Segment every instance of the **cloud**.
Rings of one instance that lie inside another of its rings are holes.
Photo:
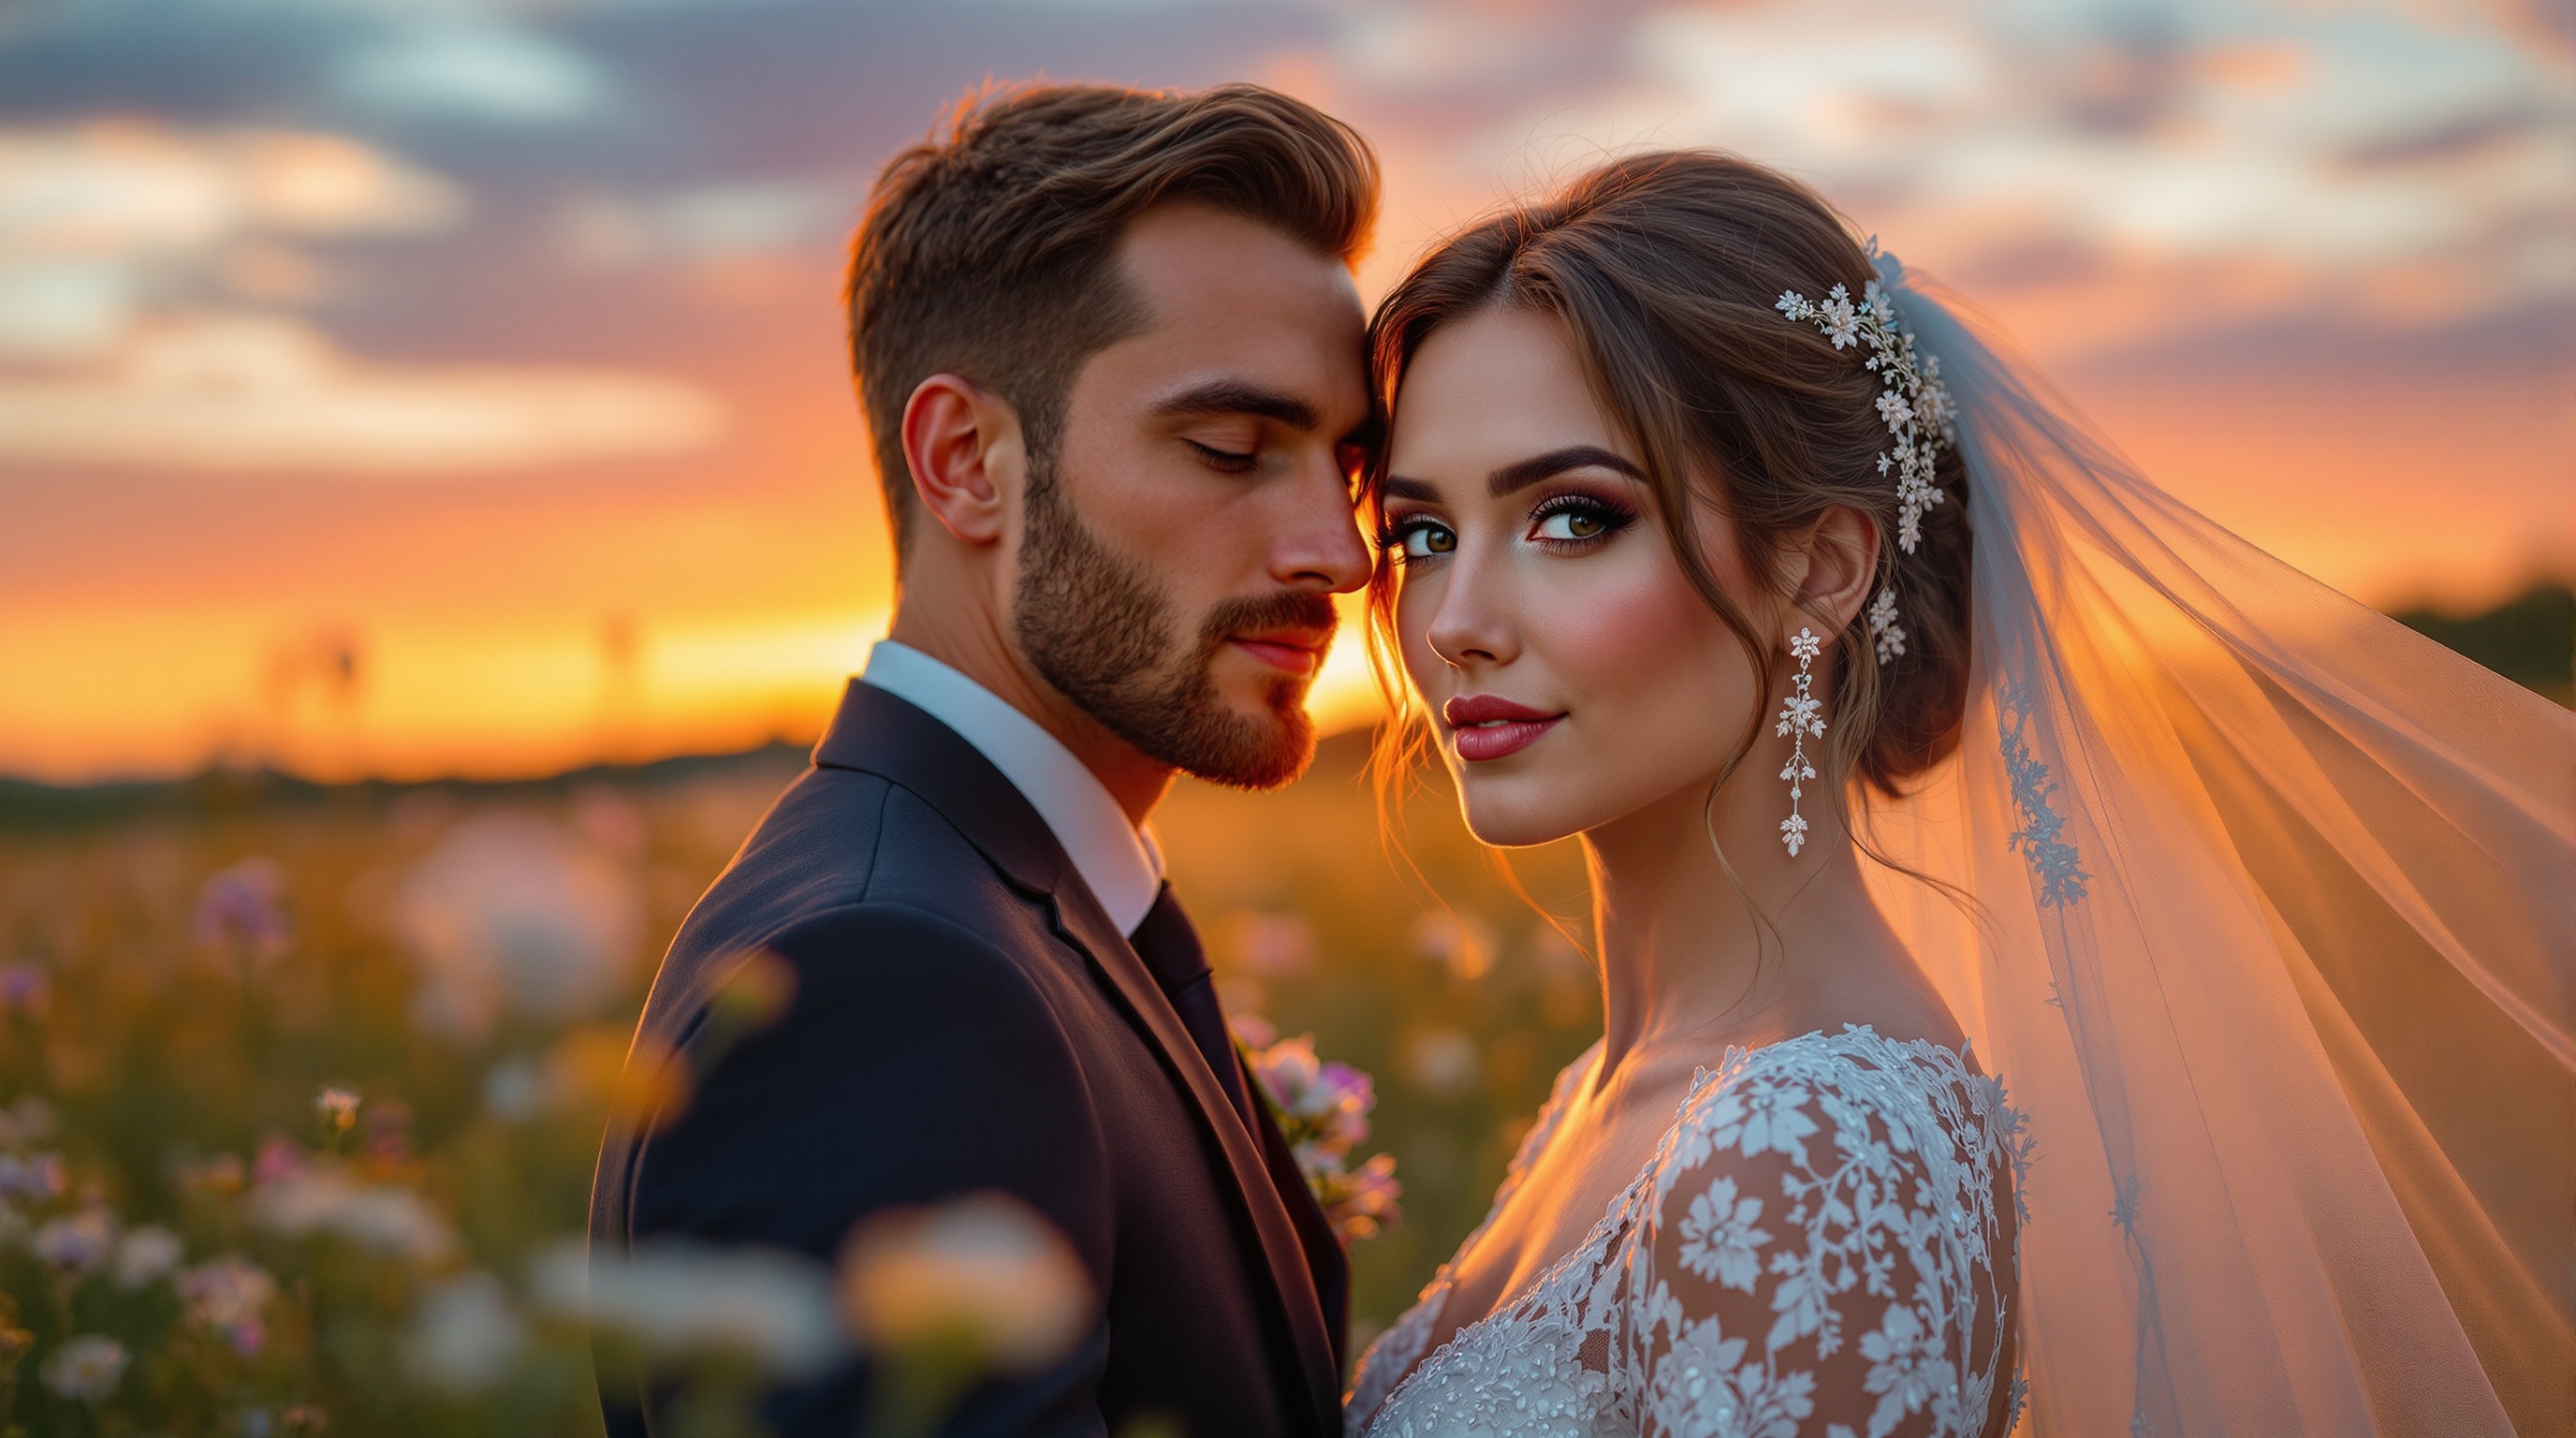
[[[2403,326],[2497,312],[2576,289],[2576,64],[2564,50],[2521,43],[2491,24],[2412,9],[2261,4],[2163,8],[2147,19],[2126,7],[2042,6],[2027,0],[1801,0],[1663,6],[1601,22],[1618,37],[1609,64],[1584,74],[1556,65],[1487,87],[1499,104],[1439,162],[1456,192],[1566,138],[1604,146],[1717,145],[1811,180],[1908,259],[2005,289],[2034,285],[2071,293],[2116,273],[2124,293],[2171,287],[2183,301],[2139,320],[2168,330],[2294,311]],[[1517,5],[1447,4],[1355,13],[1339,21],[1335,62],[1350,92],[1396,105],[1480,55],[1511,55],[1552,22]],[[2023,277],[2015,256],[2055,255],[2044,272]]]
[[[709,445],[724,431],[724,410],[709,394],[673,380],[608,370],[482,366],[398,367],[356,364],[298,322],[270,318],[216,317],[164,326],[137,339],[116,369],[91,376],[0,378],[0,456],[13,460],[137,466],[208,473],[327,473],[392,477],[470,474],[685,453]]]
[[[609,84],[595,63],[578,50],[522,27],[459,17],[402,27],[357,47],[337,66],[337,87],[352,100],[379,109],[408,114],[447,116],[514,124],[549,124],[585,118],[605,108]]]
[[[322,133],[253,129],[190,133],[130,120],[48,128],[0,129],[0,359],[70,360],[107,354],[124,338],[148,303],[189,287],[227,253],[254,244],[429,231],[451,224],[463,211],[462,194],[448,182],[353,139]]]
[[[862,194],[846,181],[764,180],[688,188],[645,199],[586,197],[565,205],[556,228],[567,253],[583,261],[613,263],[669,257],[692,261],[788,252],[826,239],[837,242],[854,222]]]

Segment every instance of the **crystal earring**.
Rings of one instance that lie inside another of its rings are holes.
[[[1811,696],[1812,666],[1821,651],[1821,638],[1804,626],[1788,645],[1799,666],[1792,682],[1794,691],[1786,697],[1776,722],[1775,735],[1793,737],[1793,751],[1779,777],[1790,783],[1792,814],[1779,825],[1788,854],[1794,858],[1802,849],[1809,825],[1800,812],[1803,782],[1818,776],[1802,749],[1805,736],[1823,737],[1827,729],[1821,715],[1821,701]]]

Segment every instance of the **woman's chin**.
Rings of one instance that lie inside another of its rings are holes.
[[[1462,816],[1472,836],[1486,845],[1504,848],[1534,847],[1570,837],[1585,828],[1585,818],[1575,815],[1569,805],[1526,794],[1497,794],[1478,791],[1499,787],[1487,781],[1470,781],[1462,786]]]

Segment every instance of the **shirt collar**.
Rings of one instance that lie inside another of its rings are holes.
[[[955,731],[1007,778],[1044,820],[1103,909],[1121,932],[1132,936],[1156,901],[1164,878],[1164,859],[1150,825],[1136,826],[1090,769],[1040,724],[957,669],[908,646],[885,639],[874,646],[861,676],[862,681],[917,706]]]

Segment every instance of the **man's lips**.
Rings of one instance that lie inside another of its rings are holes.
[[[1564,711],[1550,713],[1489,695],[1454,696],[1443,705],[1442,718],[1451,731],[1458,756],[1465,762],[1498,760],[1530,746],[1565,718]]]
[[[1229,641],[1270,666],[1301,677],[1310,676],[1320,667],[1332,635],[1307,631],[1275,631],[1258,634],[1240,634],[1231,636]]]

